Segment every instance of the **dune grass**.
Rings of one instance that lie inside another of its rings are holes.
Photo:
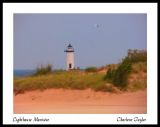
[[[85,70],[85,72],[97,72],[97,68],[92,66],[93,67],[87,67]]]
[[[75,70],[71,71],[67,71],[61,70],[59,71],[54,71],[47,74],[37,75],[28,76],[24,77],[15,77],[14,80],[14,92],[15,94],[24,93],[25,91],[34,90],[43,90],[51,88],[55,88],[74,89],[79,89],[84,90],[82,89],[90,88],[96,91],[102,91],[113,92],[116,86],[119,90],[120,88],[118,87],[109,80],[107,80],[105,79],[106,75],[105,73],[96,73],[98,72],[92,73],[94,72],[89,73],[85,71],[77,71]],[[134,63],[132,66],[132,70],[127,79],[127,85],[126,89],[130,90],[131,91],[143,90],[144,89],[147,87],[147,83],[146,70],[147,67],[145,62],[141,62],[137,63]],[[105,85],[108,84],[108,83],[113,84],[109,86]],[[128,82],[128,80],[131,80],[131,82]],[[109,72],[108,75],[109,77]]]
[[[132,72],[135,73],[139,73],[137,72],[142,71],[146,73],[147,71],[147,62],[136,62],[138,63],[134,63],[132,66]]]
[[[133,81],[132,84],[129,85],[128,90],[131,91],[143,90],[147,88],[147,80],[143,79],[137,79]]]
[[[83,89],[90,88],[97,91],[97,90],[101,90],[105,91],[110,90],[105,85],[106,82],[103,80],[104,74],[94,73],[84,73],[76,71],[61,71],[59,72],[53,72],[49,74],[43,75],[32,76],[17,78],[14,79],[14,92],[17,93],[22,93],[28,90],[34,90],[38,89],[42,90],[50,88],[57,88],[74,89]]]
[[[132,72],[129,76],[128,81],[129,79],[128,86],[128,90],[131,91],[143,90],[147,88],[147,63],[145,62],[136,62],[138,63],[134,63],[132,66]]]

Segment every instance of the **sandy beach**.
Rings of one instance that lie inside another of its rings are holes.
[[[146,114],[147,112],[147,90],[140,91],[134,92],[112,93],[106,92],[96,92],[90,89],[82,90],[78,90],[56,89],[46,89],[48,90],[41,91],[37,90],[31,91],[26,92],[22,94],[14,95],[14,113],[17,114]]]

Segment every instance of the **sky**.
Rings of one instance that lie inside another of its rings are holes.
[[[42,65],[52,64],[53,69],[65,69],[66,65],[66,53],[64,51],[70,43],[75,50],[74,54],[75,62],[75,67],[85,68],[90,66],[94,66],[99,67],[104,65],[109,64],[119,63],[127,54],[128,49],[147,49],[147,14],[57,14],[25,14],[14,14],[14,69],[34,69],[39,66]]]

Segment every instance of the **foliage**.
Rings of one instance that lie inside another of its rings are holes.
[[[41,67],[37,67],[37,68],[34,74],[33,73],[34,76],[41,75],[48,74],[52,72],[52,66],[53,65],[49,64],[45,66],[41,65]]]
[[[127,56],[123,61],[115,71],[115,72],[112,79],[114,80],[112,80],[114,85],[122,88],[126,88],[127,86],[127,82],[128,76],[132,69],[131,64],[131,62],[128,58]]]
[[[104,75],[104,79],[108,81],[109,82],[113,83],[114,85],[123,89],[127,88],[128,84],[128,78],[130,73],[133,72],[137,72],[141,70],[144,72],[147,72],[147,70],[146,66],[143,66],[145,62],[147,65],[147,52],[145,51],[132,50],[134,51],[130,53],[129,52],[128,56],[123,59],[122,60],[122,61],[116,69],[111,67],[110,65],[109,68],[105,76]]]
[[[85,72],[97,72],[97,68],[95,67],[89,67],[85,69]]]
[[[147,88],[147,80],[145,79],[138,79],[134,80],[130,85],[129,83],[128,90],[131,91],[143,90]]]
[[[108,70],[105,76],[104,75],[104,79],[108,81],[108,82],[112,82],[115,72],[115,69],[110,66],[109,65]]]
[[[96,91],[110,91],[110,88],[105,86],[106,82],[103,80],[104,74],[96,73],[91,73],[87,74],[83,72],[75,71],[62,71],[56,72],[52,71],[54,72],[46,75],[29,76],[27,77],[22,77],[14,79],[14,92],[18,94],[18,93],[22,93],[29,90],[33,90],[38,89],[42,90],[50,88],[57,88],[74,89],[85,89],[90,88]]]
[[[139,51],[138,53],[138,50],[134,50],[134,52],[129,54],[128,53],[128,57],[132,63],[142,62],[146,62],[147,60],[147,51],[143,50],[145,51]]]
[[[147,62],[145,61],[146,62],[141,62],[133,63],[132,66],[132,72],[134,73],[138,73],[140,71],[145,72],[146,74],[147,70]]]

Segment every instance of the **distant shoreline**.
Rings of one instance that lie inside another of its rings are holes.
[[[20,77],[32,75],[35,71],[36,70],[23,69],[15,69],[13,72],[14,76],[16,77]]]

